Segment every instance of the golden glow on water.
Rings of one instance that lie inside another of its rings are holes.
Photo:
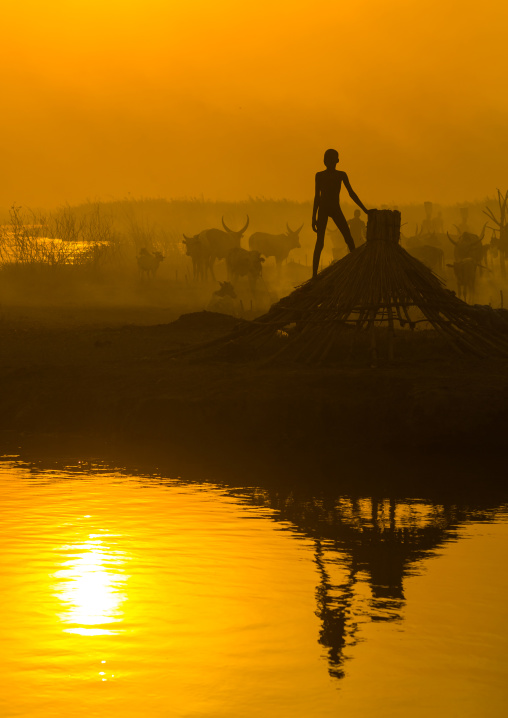
[[[505,596],[508,591],[508,578],[498,563],[508,544],[508,522],[489,508],[486,523],[471,521],[458,508],[417,501],[378,501],[340,496],[330,502],[310,497],[299,503],[293,495],[248,490],[234,495],[225,488],[109,472],[102,467],[89,471],[44,471],[5,461],[0,467],[0,491],[3,498],[3,520],[0,526],[0,631],[2,635],[0,710],[1,718],[39,718],[101,716],[112,718],[169,717],[244,718],[335,718],[339,715],[385,718],[447,716],[503,718],[507,695],[503,674],[508,670],[508,625]]]
[[[62,563],[63,568],[53,574],[58,581],[56,594],[66,609],[59,617],[64,624],[73,624],[63,630],[69,633],[91,636],[102,635],[112,635],[118,632],[122,616],[122,603],[126,600],[125,585],[127,578],[122,574],[125,561],[110,553],[104,546],[104,541],[91,534],[88,540],[76,545],[59,549],[69,553],[70,558]],[[108,626],[116,624],[114,630]]]

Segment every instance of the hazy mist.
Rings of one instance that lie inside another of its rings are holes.
[[[458,3],[448,0],[408,3],[399,0],[313,3],[288,0],[241,5],[234,2],[135,0],[128,2],[39,2],[24,0],[5,9],[1,67],[4,107],[0,117],[3,169],[0,185],[0,207],[19,202],[33,206],[54,206],[64,202],[132,197],[194,197],[237,200],[251,196],[304,200],[312,198],[314,172],[320,168],[324,148],[337,147],[355,190],[370,205],[428,199],[448,203],[484,198],[505,182],[507,104],[505,86],[505,31],[508,11],[504,2]]]

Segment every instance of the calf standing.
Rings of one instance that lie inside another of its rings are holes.
[[[226,257],[226,263],[229,278],[233,281],[237,281],[241,277],[247,277],[252,294],[254,294],[257,280],[262,274],[262,264],[265,260],[261,255],[259,251],[253,250],[249,251],[239,247],[237,247],[230,250]]]
[[[142,248],[137,259],[137,263],[141,279],[146,275],[148,277],[154,278],[160,263],[165,259],[161,252],[155,251],[152,255],[146,248]]]

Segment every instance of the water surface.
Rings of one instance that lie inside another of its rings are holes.
[[[339,490],[320,491],[194,483],[175,477],[133,474],[95,462],[48,469],[7,456],[0,464],[2,511],[0,567],[0,625],[2,636],[0,711],[2,716],[104,716],[319,717],[338,716],[505,716],[508,693],[505,682],[508,671],[508,579],[505,568],[508,534],[507,506],[504,502],[414,499],[341,494]]]

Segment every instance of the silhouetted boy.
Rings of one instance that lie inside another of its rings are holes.
[[[319,265],[320,257],[324,244],[324,239],[328,218],[331,217],[342,234],[350,251],[353,251],[355,247],[353,238],[350,229],[341,209],[339,195],[343,182],[352,200],[367,214],[368,211],[353,190],[345,172],[336,170],[336,166],[339,161],[339,156],[337,151],[333,149],[327,149],[324,155],[324,163],[327,169],[316,174],[315,181],[315,193],[312,222],[312,229],[318,233],[313,258],[313,276],[317,276]]]

